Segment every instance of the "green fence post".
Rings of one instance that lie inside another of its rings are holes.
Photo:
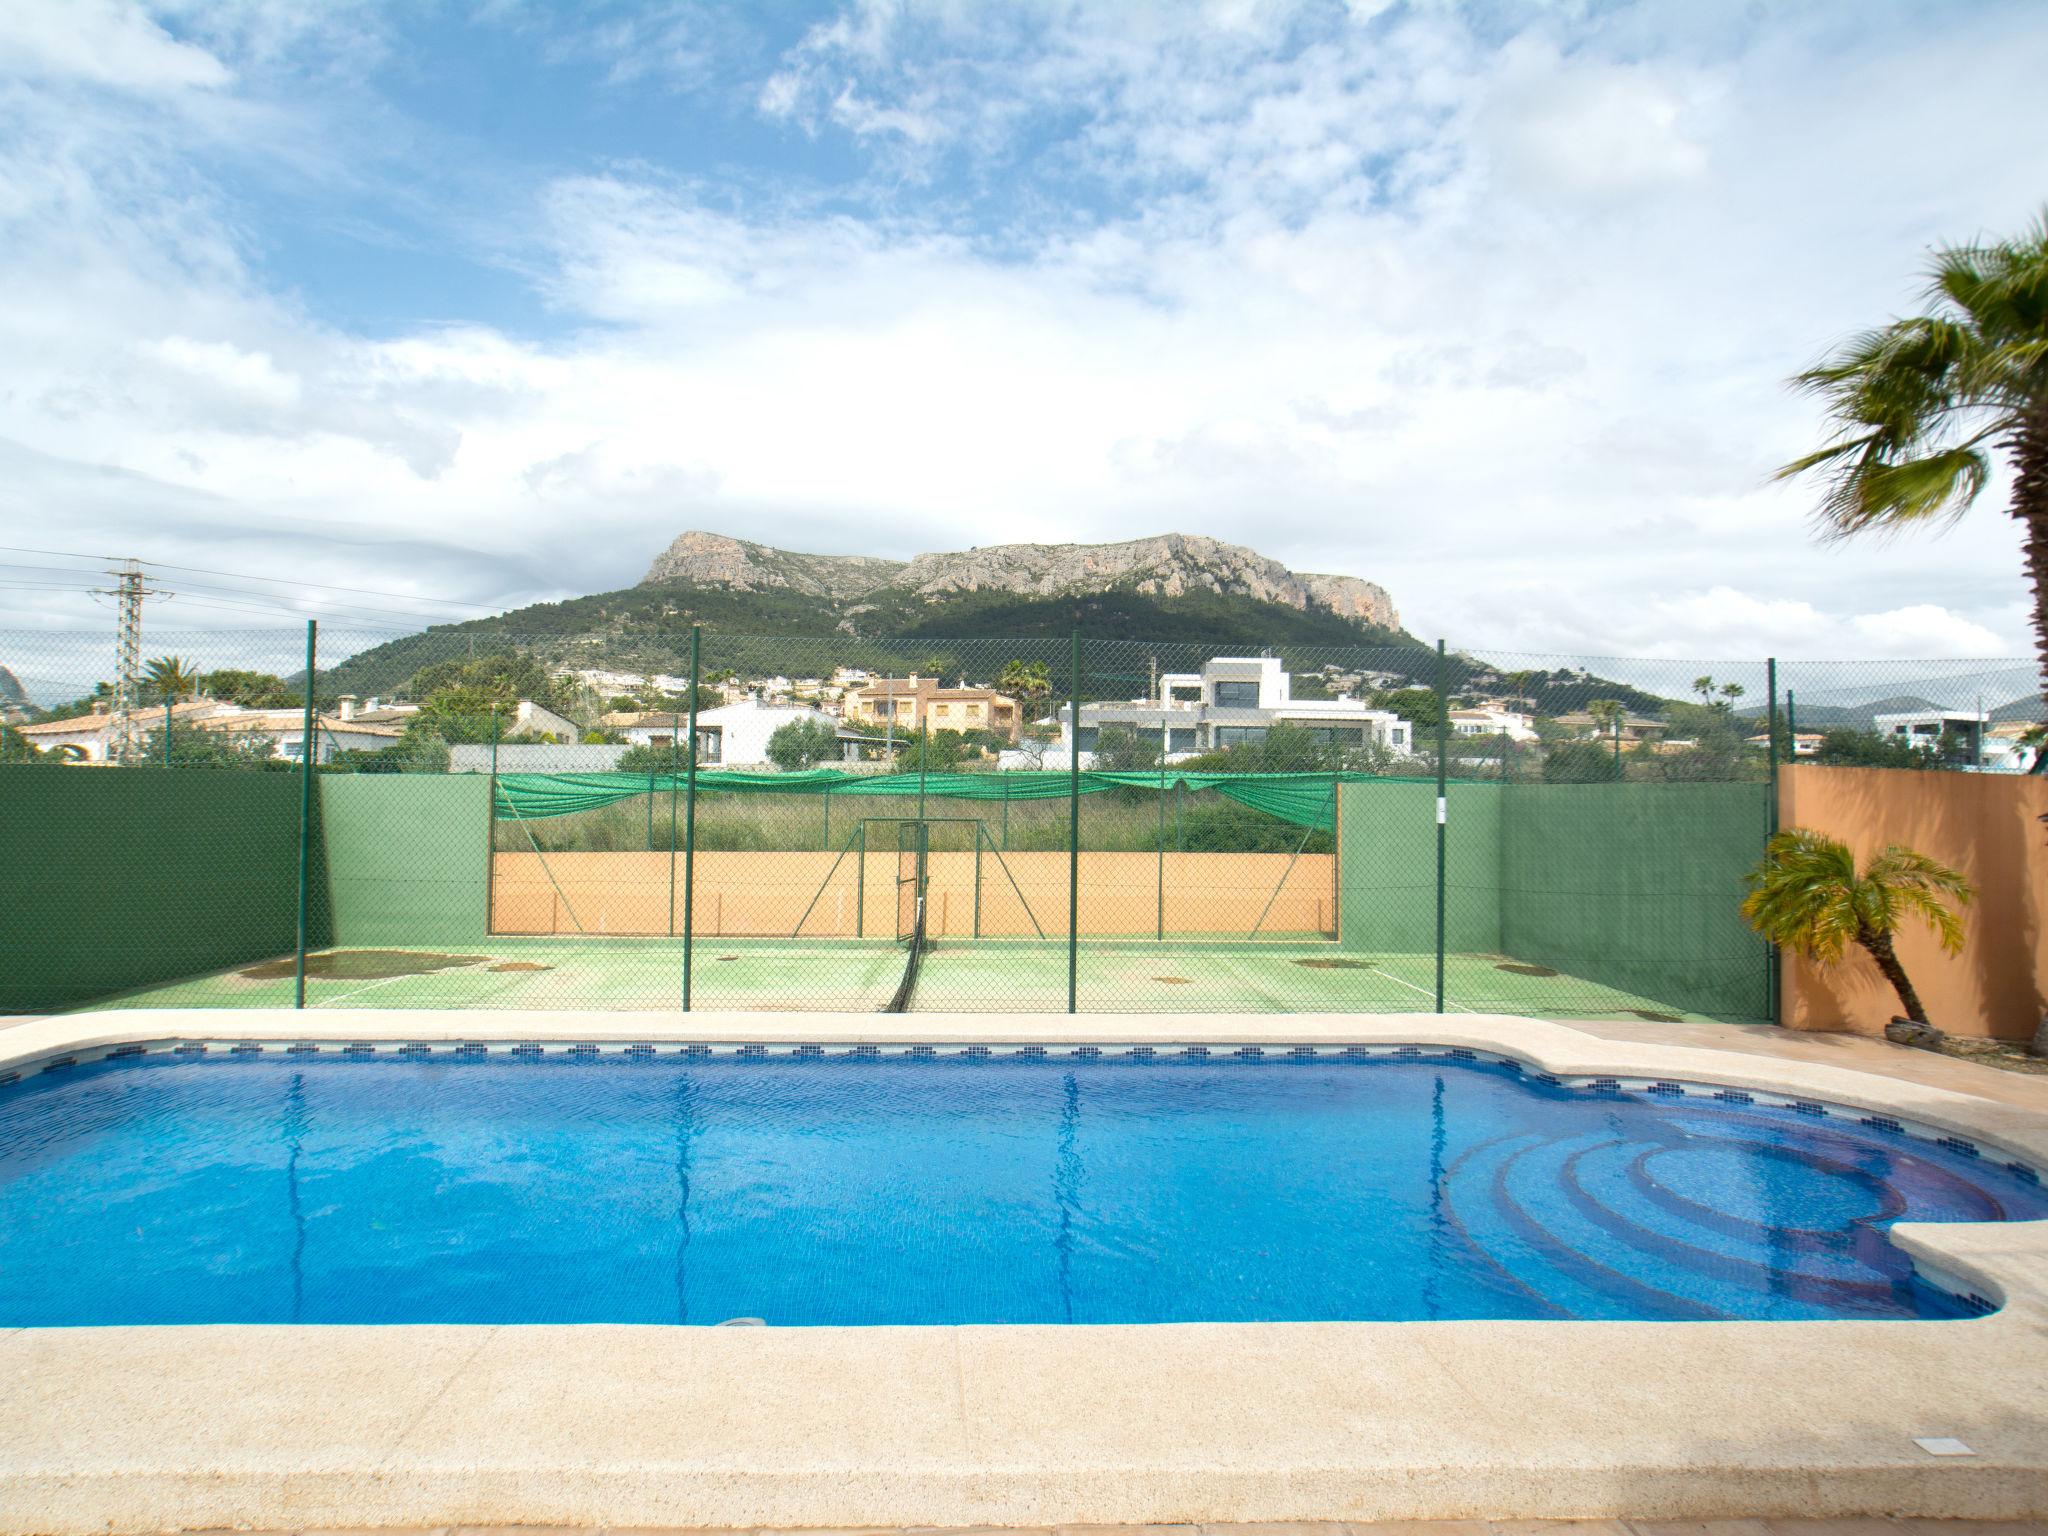
[[[1156,918],[1157,924],[1156,941],[1164,942],[1164,863],[1165,841],[1165,807],[1167,788],[1166,744],[1169,738],[1169,728],[1162,722],[1156,814],[1157,872]]]
[[[486,934],[494,932],[495,892],[495,802],[498,774],[498,751],[500,727],[499,706],[493,704],[491,714],[492,731],[490,743],[489,774],[486,826]]]
[[[1069,791],[1070,809],[1069,845],[1069,924],[1067,1013],[1077,1012],[1078,950],[1078,879],[1081,725],[1081,633],[1077,627],[1071,634],[1070,657],[1070,721],[1071,727]]]
[[[691,667],[688,724],[689,755],[686,762],[684,849],[683,950],[682,1008],[687,1013],[691,1006],[693,930],[695,800],[698,752],[697,748],[701,626],[693,625],[691,632]]]
[[[1779,758],[1777,724],[1777,663],[1774,657],[1767,660],[1767,685],[1768,699],[1767,722],[1768,801],[1766,822],[1767,840],[1778,832]],[[1781,956],[1776,945],[1767,945],[1767,996],[1768,1016],[1772,1025],[1781,1024]]]
[[[314,689],[317,654],[317,621],[308,619],[306,632],[305,689],[302,721],[301,780],[295,962],[295,1009],[305,1009],[310,893],[310,846],[314,741]],[[169,717],[167,705],[166,730],[167,738]]]
[[[1435,820],[1436,825],[1435,1008],[1437,1014],[1445,1012],[1446,932],[1447,901],[1446,896],[1448,714],[1447,661],[1445,641],[1438,640],[1435,688],[1438,716],[1438,729]]]
[[[679,739],[674,712],[671,708],[670,838],[669,901],[667,932],[672,937],[675,932],[676,898],[677,812],[677,788],[679,753]]]

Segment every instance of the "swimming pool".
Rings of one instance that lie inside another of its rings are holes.
[[[0,1324],[717,1322],[754,1317],[775,1325],[1531,1318],[1639,1319],[1956,1317],[1984,1308],[1922,1282],[1884,1232],[1896,1222],[2048,1218],[2038,1173],[1958,1138],[1938,1139],[1883,1116],[1676,1084],[1574,1088],[1474,1052],[1383,1048],[809,1048],[388,1046],[369,1049],[160,1048],[40,1070],[0,1090]]]

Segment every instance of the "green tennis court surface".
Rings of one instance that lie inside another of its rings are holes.
[[[496,938],[474,947],[446,951],[406,948],[324,950],[309,957],[307,1003],[315,1008],[675,1010],[681,1004],[681,940]],[[1348,953],[1326,943],[1116,940],[1082,945],[1076,999],[1082,1012],[1428,1012],[1435,1007],[1434,955]],[[695,943],[691,1001],[694,1008],[880,1012],[902,979],[907,950],[893,940],[712,939]],[[910,1006],[912,1012],[1059,1012],[1067,1005],[1068,952],[1063,939],[1047,941],[938,941],[927,950]],[[1446,959],[1446,1012],[1505,1012],[1538,1017],[1694,1018],[1675,1007],[1498,955],[1454,954]],[[292,1005],[293,959],[284,957],[97,1000],[91,1007],[225,1008]]]

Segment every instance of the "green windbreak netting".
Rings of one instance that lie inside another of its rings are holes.
[[[775,795],[829,795],[835,793],[981,801],[1047,800],[1065,797],[1074,789],[1071,775],[1060,771],[1012,771],[1000,773],[854,774],[831,768],[789,773],[699,772],[695,780],[698,791]],[[1240,804],[1295,825],[1329,831],[1335,828],[1336,786],[1348,782],[1386,782],[1372,775],[1353,773],[1177,773],[1170,769],[1163,773],[1082,771],[1078,788],[1084,795],[1119,789],[1161,792],[1211,790]],[[683,775],[602,773],[507,773],[496,780],[496,814],[509,820],[540,820],[593,810],[637,796],[680,792],[686,781]]]

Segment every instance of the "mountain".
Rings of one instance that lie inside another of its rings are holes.
[[[1102,661],[1097,674],[1142,674],[1154,665],[1170,670],[1218,653],[1379,647],[1410,661],[1425,648],[1400,629],[1398,612],[1384,588],[1354,577],[1294,571],[1252,550],[1205,537],[1174,534],[1110,545],[1008,545],[918,556],[908,561],[794,552],[694,530],[663,549],[636,587],[518,609],[486,619],[432,628],[357,654],[323,674],[322,693],[390,694],[426,664],[516,643],[552,666],[677,674],[686,668],[690,625],[705,628],[705,667],[802,676],[828,671],[835,662],[889,668],[942,659],[950,670],[993,671],[970,643],[976,639],[1035,641],[1004,654],[1056,663],[1069,633],[1079,625]],[[1117,642],[1146,642],[1145,656],[1114,654]]]
[[[1115,544],[1011,544],[916,556],[906,563],[861,556],[823,556],[788,552],[718,534],[685,532],[654,560],[641,586],[722,587],[731,591],[792,592],[844,605],[847,615],[903,611],[905,597],[929,607],[970,593],[1042,598],[1125,590],[1168,599],[1204,592],[1290,607],[1301,612],[1320,611],[1387,630],[1400,629],[1399,615],[1384,588],[1356,577],[1296,572],[1250,549],[1201,536],[1169,534]]]

